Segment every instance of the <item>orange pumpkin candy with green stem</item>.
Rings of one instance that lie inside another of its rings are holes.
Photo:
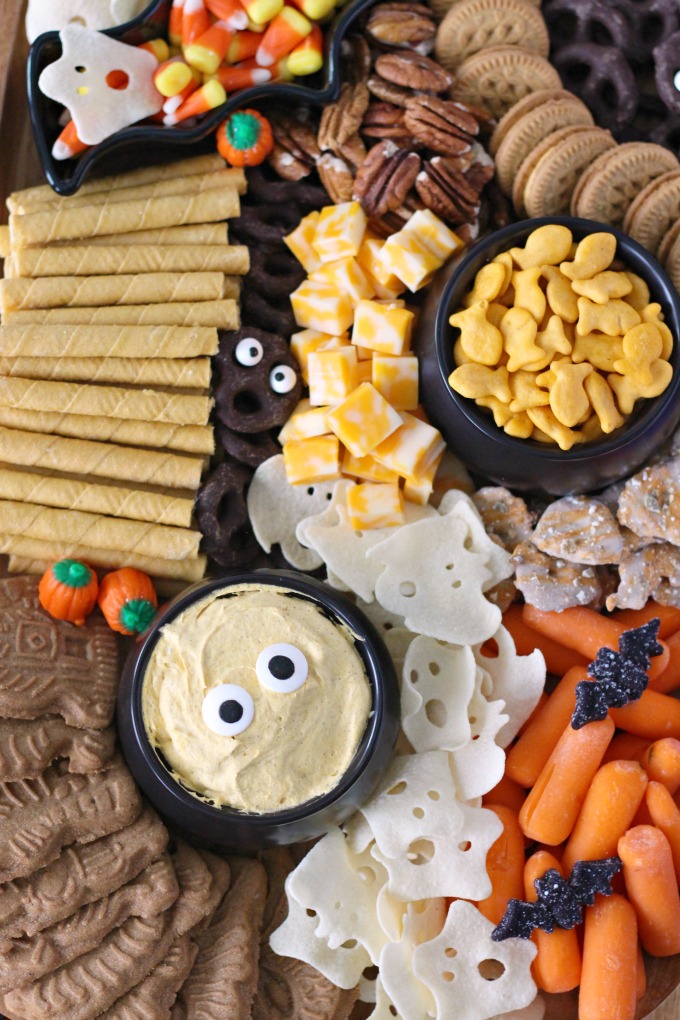
[[[218,127],[216,136],[218,151],[229,164],[235,167],[254,166],[261,164],[273,148],[274,142],[272,130],[268,120],[255,110],[245,109],[234,113]]]
[[[123,568],[104,575],[99,590],[98,603],[110,627],[114,630],[126,635],[135,635],[144,632],[150,625],[155,615],[157,604],[157,596],[150,578],[144,573],[134,568]]]
[[[99,586],[95,572],[86,564],[72,559],[64,559],[57,562],[47,570],[41,579],[38,586],[39,600],[44,609],[54,618],[80,626],[84,625],[86,617],[96,606]]]

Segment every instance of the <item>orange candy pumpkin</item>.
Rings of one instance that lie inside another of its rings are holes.
[[[274,142],[272,130],[268,120],[257,111],[252,109],[246,109],[234,113],[218,127],[216,135],[218,152],[233,167],[254,166],[261,164],[273,148]]]
[[[65,559],[57,562],[46,571],[38,584],[39,600],[44,609],[53,617],[59,620],[70,622],[78,626],[84,625],[86,617],[96,606],[99,586],[95,572],[86,564],[75,560]]]
[[[144,573],[134,568],[123,568],[104,575],[99,590],[98,603],[110,627],[114,630],[126,635],[136,635],[148,629],[155,615],[157,606],[157,596],[150,578]]]

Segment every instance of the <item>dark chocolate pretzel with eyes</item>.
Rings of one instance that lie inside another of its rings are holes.
[[[215,408],[217,417],[221,423],[238,433],[259,433],[281,425],[287,420],[301,397],[302,385],[298,365],[286,341],[282,336],[246,326],[236,331],[220,331],[219,351],[215,359],[218,381],[215,390]]]

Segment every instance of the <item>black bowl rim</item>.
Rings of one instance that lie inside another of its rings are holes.
[[[65,196],[74,194],[94,167],[107,155],[129,145],[162,143],[180,149],[206,139],[229,114],[254,102],[266,99],[288,100],[321,105],[337,100],[340,90],[340,51],[347,31],[364,10],[374,4],[377,0],[352,0],[337,12],[324,33],[325,51],[322,88],[314,88],[294,82],[275,82],[252,86],[234,93],[220,106],[202,116],[194,126],[132,125],[112,135],[83,153],[71,170],[72,160],[57,161],[52,157],[51,150],[54,139],[49,141],[46,135],[46,124],[40,110],[48,100],[39,89],[38,78],[48,62],[43,60],[46,49],[59,45],[59,31],[42,33],[31,46],[27,64],[27,86],[31,123],[39,156],[47,181],[58,194]],[[147,21],[160,9],[169,4],[169,0],[154,0],[134,19],[114,28],[104,30],[103,34],[124,41],[123,36],[144,29]]]
[[[680,401],[680,296],[663,268],[649,251],[620,229],[597,221],[569,216],[548,216],[519,221],[483,237],[464,255],[442,291],[435,316],[434,331],[437,370],[458,410],[486,437],[497,444],[499,456],[521,450],[544,463],[582,463],[635,444],[642,434],[652,427],[668,405]],[[629,252],[645,268],[644,274],[632,266],[632,271],[637,272],[661,294],[662,310],[674,335],[672,358],[674,371],[670,384],[659,396],[648,401],[649,405],[630,427],[625,425],[605,439],[577,445],[567,451],[529,440],[509,436],[477,408],[471,399],[460,396],[449,386],[448,379],[451,369],[446,367],[447,357],[444,345],[450,344],[448,319],[454,293],[472,261],[478,259],[481,253],[505,243],[509,247],[519,242],[535,229],[548,224],[565,225],[575,233],[610,232],[617,238],[617,257],[625,258]]]
[[[152,773],[179,806],[192,812],[196,821],[220,821],[231,826],[242,824],[263,830],[306,821],[336,804],[349,793],[369,766],[389,712],[388,703],[395,698],[399,704],[399,686],[393,662],[376,628],[361,611],[343,595],[311,577],[292,571],[263,569],[236,573],[200,581],[185,590],[169,603],[132,651],[124,667],[124,673],[130,672],[128,706],[135,742]],[[325,794],[283,811],[261,813],[251,813],[208,804],[184,789],[162,764],[149,739],[143,722],[141,700],[143,680],[148,661],[158,639],[160,629],[190,606],[215,591],[244,583],[285,588],[333,613],[338,620],[347,626],[355,637],[355,646],[364,664],[372,693],[372,706],[367,725],[355,755],[339,783]]]

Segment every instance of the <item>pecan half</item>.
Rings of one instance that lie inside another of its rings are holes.
[[[354,182],[354,176],[351,168],[343,159],[327,151],[322,155],[317,164],[317,170],[320,178],[333,203],[343,203],[351,200]]]
[[[404,126],[404,108],[385,102],[372,102],[369,106],[362,122],[361,131],[365,137],[377,139],[392,139],[397,144],[405,148],[413,148],[418,144],[416,140]]]
[[[341,80],[350,83],[365,82],[370,74],[372,59],[369,45],[367,41],[362,35],[355,34],[347,37],[341,42],[341,65],[342,71]]]
[[[354,184],[354,197],[359,200],[369,217],[378,217],[401,206],[408,192],[413,185],[419,172],[421,164],[420,158],[417,154],[399,148],[389,140],[377,144],[369,151],[363,164],[358,170]]]
[[[325,107],[322,114],[317,139],[320,150],[337,152],[339,148],[357,133],[369,104],[369,92],[367,87],[364,83],[346,84],[342,86],[339,98],[336,102]]]
[[[352,166],[355,171],[362,165],[365,160],[367,152],[364,144],[358,132],[337,148],[337,154]]]
[[[495,171],[494,161],[482,147],[482,146],[475,142],[472,147],[472,151],[475,158],[473,164],[465,171],[465,177],[468,184],[480,193],[488,182],[493,178]]]
[[[421,53],[429,52],[433,48],[436,31],[436,26],[432,13],[427,6],[416,3],[388,3],[380,4],[373,8],[366,23],[365,30],[368,36],[376,42],[383,45],[418,49]]]
[[[414,94],[412,90],[393,83],[377,74],[373,74],[367,81],[369,92],[377,98],[390,104],[405,108],[408,100],[412,98]]]
[[[287,118],[272,122],[275,144],[268,158],[271,165],[280,177],[287,180],[297,181],[309,175],[314,168],[320,153],[316,140],[316,133],[310,125]]]
[[[401,86],[408,86],[412,89],[438,93],[445,91],[450,88],[454,81],[453,75],[439,64],[424,55],[410,51],[385,53],[378,57],[375,63],[375,70],[381,77],[394,84]]]
[[[442,157],[436,157],[424,164],[422,172],[418,174],[415,183],[416,191],[428,208],[454,226],[475,220],[479,212],[479,203],[478,194],[467,181],[464,175],[449,165],[447,159]]]
[[[407,129],[428,148],[443,155],[458,155],[469,150],[479,130],[478,123],[472,115],[460,109],[456,103],[433,96],[415,96],[406,103],[404,122]]]

